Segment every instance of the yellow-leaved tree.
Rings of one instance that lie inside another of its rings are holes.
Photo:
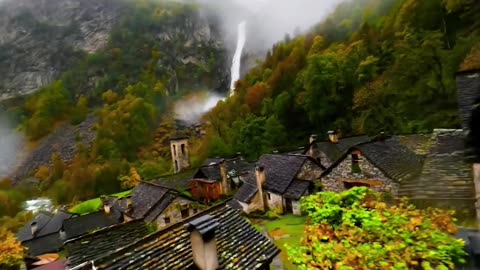
[[[0,243],[2,243],[0,246],[0,268],[3,269],[2,267],[9,267],[21,264],[24,258],[25,248],[18,242],[13,233],[9,231],[5,228],[0,227]]]

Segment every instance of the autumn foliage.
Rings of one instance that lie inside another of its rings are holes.
[[[465,253],[463,248],[464,244],[462,240],[458,240],[453,237],[457,230],[453,222],[452,213],[443,210],[433,209],[420,210],[405,202],[395,206],[389,206],[380,199],[380,195],[364,187],[360,187],[339,193],[325,192],[305,198],[301,205],[303,211],[307,214],[309,222],[305,229],[305,235],[299,248],[289,248],[289,257],[301,269],[401,269],[455,269],[455,264],[464,262]]]
[[[2,227],[0,227],[0,268],[18,265],[23,259],[25,250],[21,243],[17,241],[13,233]]]

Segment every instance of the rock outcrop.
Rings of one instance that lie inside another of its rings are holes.
[[[97,52],[107,46],[113,30],[122,23],[129,13],[134,9],[135,1],[119,0],[6,0],[0,3],[0,75],[0,101],[30,94],[44,86],[48,85],[90,53]],[[170,15],[167,8],[164,12],[168,19],[150,33],[157,41],[164,57],[156,64],[164,70],[165,77],[169,79],[168,89],[175,91],[184,86],[192,88],[206,86],[197,84],[206,76],[191,76],[203,72],[209,74],[211,81],[208,85],[221,89],[228,79],[225,66],[213,63],[227,62],[220,33],[206,15],[194,9],[190,12]],[[99,74],[95,71],[84,85],[83,91],[91,93],[104,74]],[[73,95],[89,94],[82,92]]]
[[[60,1],[52,0],[7,0],[0,5],[0,75],[0,100],[7,99],[19,95],[25,95],[33,92],[42,87],[51,83],[63,71],[71,65],[85,53],[94,52],[103,47],[108,42],[109,34],[121,14],[125,9],[124,1],[108,0],[64,0]]]

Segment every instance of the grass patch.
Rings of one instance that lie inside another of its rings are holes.
[[[90,213],[98,211],[101,207],[102,203],[100,198],[96,198],[86,201],[85,201],[75,206],[70,209],[70,212],[81,215]],[[129,191],[126,191],[110,195],[111,197],[122,198],[129,196],[132,192],[132,190],[127,190]]]
[[[260,224],[256,224],[253,226],[264,226],[270,236],[274,241],[276,245],[281,251],[280,257],[283,263],[286,270],[293,270],[297,267],[291,263],[288,259],[288,255],[285,246],[286,243],[290,246],[299,246],[301,239],[303,235],[306,218],[292,215],[284,215],[278,219],[271,221],[267,220],[263,220]]]

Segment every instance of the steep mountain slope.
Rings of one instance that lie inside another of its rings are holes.
[[[211,80],[206,84],[210,87],[221,87],[222,80],[227,80],[228,75],[222,72],[224,62],[223,45],[217,29],[210,23],[208,18],[196,11],[194,6],[172,7],[176,4],[156,4],[150,1],[104,0],[70,0],[62,1],[40,0],[7,0],[0,5],[0,71],[3,75],[0,79],[0,100],[32,93],[51,83],[67,71],[75,71],[75,89],[68,89],[76,95],[85,94],[93,95],[94,90],[101,92],[108,89],[94,89],[105,80],[105,76],[112,77],[114,72],[120,72],[120,68],[108,67],[115,60],[108,56],[115,53],[124,57],[123,62],[131,61],[128,65],[129,73],[138,74],[141,65],[147,60],[145,55],[140,55],[140,47],[160,50],[162,57],[155,64],[162,67],[161,75],[165,76],[171,90],[177,90],[185,79],[185,87],[199,84],[190,76],[185,76],[185,72],[194,70],[199,76],[207,72]],[[112,82],[104,87],[115,87],[115,82]],[[126,75],[127,79],[135,80],[130,76]],[[216,73],[221,75],[215,79]]]
[[[476,27],[478,20],[474,14],[480,10],[480,2],[468,0],[354,0],[344,2],[323,22],[314,27],[310,33],[290,40],[286,39],[273,47],[263,62],[249,72],[237,85],[237,95],[216,107],[207,117],[212,126],[210,133],[210,155],[221,156],[242,152],[254,158],[260,153],[289,145],[294,146],[303,142],[309,133],[315,132],[326,138],[327,130],[338,130],[342,135],[387,132],[396,133],[428,132],[436,128],[456,128],[460,126],[456,93],[455,74],[468,54],[478,55],[478,50],[472,50],[476,44],[480,44],[480,33]]]
[[[46,85],[50,84],[64,71],[85,53],[92,53],[104,47],[108,42],[110,32],[121,16],[126,10],[127,6],[122,1],[106,0],[94,1],[90,0],[86,1],[74,0],[57,1],[41,0],[37,1],[21,0],[5,1],[0,7],[0,71],[3,75],[0,80],[0,99],[6,99],[18,94],[23,95],[31,93]]]

